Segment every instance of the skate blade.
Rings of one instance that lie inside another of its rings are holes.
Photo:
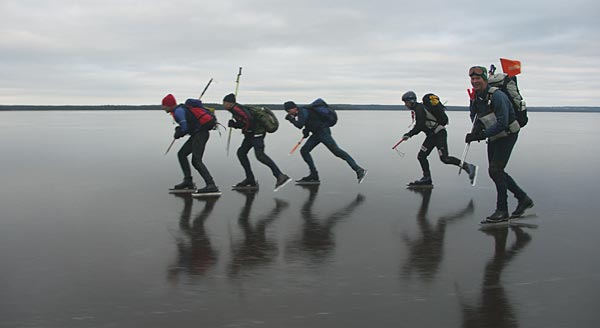
[[[363,182],[367,175],[368,171],[369,170],[365,170],[364,173],[363,177],[359,180],[358,179],[358,184],[361,184]]]
[[[435,186],[431,185],[407,185],[406,189],[431,189]]]
[[[259,189],[259,187],[258,185],[254,186],[240,186],[240,187],[233,185],[235,186],[231,186],[232,191],[233,190],[240,191],[254,191]]]
[[[318,185],[320,184],[320,180],[319,182],[304,182],[296,181],[295,184],[296,185],[302,186],[305,185],[309,186],[312,185]]]
[[[195,192],[197,190],[195,189],[169,189],[169,194],[190,194]]]
[[[211,197],[217,197],[222,195],[222,192],[218,191],[220,192],[201,193],[192,193],[192,196],[196,198]]]
[[[538,218],[537,213],[532,213],[530,214],[523,214],[519,216],[512,216],[508,219],[511,221],[516,221],[528,219],[534,218]]]

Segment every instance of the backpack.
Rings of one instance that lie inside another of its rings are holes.
[[[257,133],[262,133],[264,132],[269,133],[273,133],[278,130],[279,124],[278,120],[272,110],[267,107],[252,107],[248,106],[251,114],[254,120],[254,131]]]
[[[492,93],[498,89],[504,92],[508,97],[516,114],[516,118],[521,128],[524,127],[528,122],[526,107],[526,104],[521,95],[518,86],[516,76],[509,76],[503,72],[499,74],[493,74],[488,77],[488,84],[493,88],[490,88],[490,93]]]
[[[217,121],[214,111],[212,111],[204,107],[200,99],[193,99],[191,98],[186,100],[185,105],[186,109],[197,119],[191,122],[198,122],[201,128],[205,128],[209,130],[215,128]]]
[[[422,100],[425,107],[427,111],[431,113],[435,118],[436,122],[440,125],[444,126],[448,124],[449,120],[447,115],[445,111],[446,111],[446,107],[442,104],[438,96],[432,93],[428,93],[423,96]]]
[[[327,127],[331,127],[335,125],[338,119],[337,114],[333,108],[328,105],[325,101],[320,98],[318,98],[311,103],[308,107],[314,111],[321,119]]]

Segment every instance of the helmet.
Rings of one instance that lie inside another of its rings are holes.
[[[413,102],[413,103],[417,101],[417,99],[416,94],[412,91],[408,91],[402,95],[402,101],[404,101]]]

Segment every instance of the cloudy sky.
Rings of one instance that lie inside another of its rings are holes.
[[[179,99],[198,96],[210,78],[215,80],[202,100],[219,103],[224,95],[234,91],[238,67],[243,67],[238,99],[242,103],[279,103],[291,99],[304,104],[319,96],[331,103],[374,104],[399,104],[402,92],[412,89],[419,94],[435,92],[450,105],[467,105],[468,68],[473,65],[499,65],[499,57],[521,60],[523,68],[518,82],[529,106],[600,106],[600,2],[592,0],[549,1],[545,0],[498,1],[436,0],[306,0],[300,1],[262,0],[0,0],[0,104],[133,104],[156,104],[170,91]]]

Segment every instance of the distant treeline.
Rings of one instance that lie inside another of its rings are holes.
[[[87,111],[91,110],[112,111],[150,110],[161,110],[161,105],[68,105],[60,105],[56,106],[44,105],[0,105],[0,111]],[[337,110],[407,110],[403,105],[362,105],[340,104],[332,104],[331,106]],[[600,107],[558,106],[560,107],[528,107],[528,111],[535,112],[600,112]],[[248,104],[252,106],[263,106],[268,107],[274,110],[283,110],[283,104]],[[468,107],[464,106],[448,106],[447,111],[468,111]],[[211,104],[207,103],[206,106],[219,110],[223,110],[222,104]]]

